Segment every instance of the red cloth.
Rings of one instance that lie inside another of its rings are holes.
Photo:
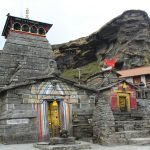
[[[104,59],[104,61],[107,66],[111,66],[113,69],[115,66],[116,60],[114,59],[109,59],[111,60],[107,59]]]
[[[131,103],[131,107],[132,109],[136,109],[137,107],[136,95],[135,94],[131,94],[130,97]]]

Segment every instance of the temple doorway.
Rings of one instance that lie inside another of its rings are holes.
[[[130,101],[129,94],[120,93],[118,94],[119,98],[118,96],[119,102],[119,107],[121,112],[129,112],[130,110]]]
[[[59,110],[60,106],[60,105],[58,101],[54,100],[48,103],[48,120],[49,128],[50,136],[53,137],[58,137],[60,132],[60,108]]]
[[[126,97],[124,96],[119,96],[119,101],[120,111],[127,111],[127,104]]]

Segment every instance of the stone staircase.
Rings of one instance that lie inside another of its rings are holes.
[[[142,114],[138,115],[140,114],[136,113],[138,114],[134,113],[116,113],[115,115],[114,113],[115,121],[115,133],[117,140],[118,138],[118,143],[123,144],[146,145],[150,144],[150,120],[142,117]]]
[[[118,141],[122,144],[132,144],[141,145],[150,144],[150,134],[149,130],[129,130],[131,131],[126,131],[116,132],[116,135],[119,140],[121,141]]]
[[[143,114],[141,112],[135,111],[131,111],[133,112],[113,112],[113,114],[116,122],[117,121],[128,121],[139,120],[143,120]]]
[[[133,138],[129,139],[129,144],[136,145],[150,145],[150,137],[146,137],[144,138]]]

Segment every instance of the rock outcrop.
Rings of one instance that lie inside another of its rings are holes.
[[[57,64],[60,69],[81,67],[97,59],[101,65],[102,60],[106,58],[114,58],[117,60],[116,67],[118,69],[123,69],[136,67],[150,64],[150,20],[146,12],[139,10],[130,10],[125,12],[121,15],[115,18],[108,23],[96,32],[86,37],[80,38],[76,40],[66,43],[52,46],[56,57]]]

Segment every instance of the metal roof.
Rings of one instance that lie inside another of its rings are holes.
[[[146,66],[148,67],[141,67],[132,69],[117,71],[117,72],[120,76],[120,78],[131,77],[135,76],[146,75],[150,74],[150,66]]]

